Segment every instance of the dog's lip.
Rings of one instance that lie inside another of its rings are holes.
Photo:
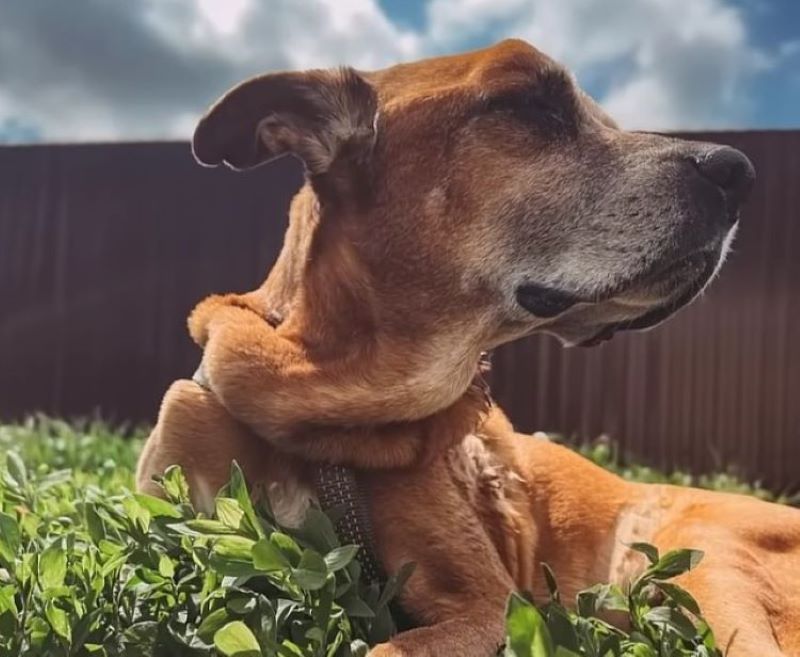
[[[591,347],[596,346],[611,339],[614,336],[619,326],[617,322],[612,324],[608,324],[604,326],[596,333],[591,337],[578,343],[578,346],[585,347]]]
[[[631,291],[644,288],[652,288],[661,285],[665,285],[683,271],[694,266],[703,267],[703,275],[699,276],[703,285],[713,270],[717,257],[706,251],[697,251],[652,268],[647,272],[639,275],[602,293],[594,293],[590,296],[578,294],[560,288],[527,282],[518,286],[515,291],[515,299],[520,306],[532,315],[544,319],[552,319],[568,311],[578,305],[597,305],[613,300],[629,305],[643,307],[644,303],[639,299],[631,298]],[[705,269],[710,270],[705,277]]]
[[[702,253],[703,267],[701,271],[687,288],[675,299],[651,309],[635,318],[621,322],[615,322],[604,325],[588,339],[582,341],[577,345],[589,347],[598,345],[611,339],[616,333],[624,331],[643,331],[658,325],[680,309],[690,303],[704,288],[713,275],[716,268],[716,258],[709,253]],[[669,274],[680,269],[680,262],[666,269]]]

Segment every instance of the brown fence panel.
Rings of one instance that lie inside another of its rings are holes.
[[[299,169],[289,160],[245,174],[198,167],[185,143],[0,148],[0,417],[16,417],[36,409],[60,415],[85,414],[97,409],[116,419],[152,419],[162,394],[171,380],[192,374],[200,355],[184,329],[187,312],[207,293],[249,289],[263,276],[280,249],[289,200],[301,182]]]
[[[185,316],[194,303],[208,292],[249,289],[262,278],[280,248],[289,199],[300,182],[299,166],[287,158],[246,174],[200,168],[192,161],[185,143],[81,146],[0,147],[0,417],[18,417],[35,409],[67,416],[98,410],[115,419],[152,419],[161,395],[171,380],[192,373],[199,354],[186,336]],[[520,429],[548,429],[588,439],[606,432],[621,441],[623,448],[663,467],[678,465],[703,470],[733,462],[777,488],[800,485],[800,311],[800,132],[748,132],[691,135],[737,146],[752,156],[760,178],[744,217],[734,253],[707,295],[663,326],[646,334],[621,335],[600,348],[564,350],[548,337],[531,338],[500,349],[494,358],[493,389]]]

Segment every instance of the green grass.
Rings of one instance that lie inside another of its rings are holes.
[[[19,426],[0,426],[0,452],[5,452],[5,466],[0,473],[0,655],[5,657],[91,655],[123,656],[234,655],[335,656],[364,655],[369,644],[386,639],[395,631],[388,604],[402,582],[395,578],[382,589],[362,584],[354,546],[340,546],[329,517],[312,509],[301,529],[291,532],[277,525],[267,508],[253,508],[239,468],[233,467],[230,485],[219,495],[213,519],[199,516],[189,504],[186,483],[178,469],[172,469],[164,478],[167,501],[133,493],[133,470],[142,435],[126,440],[101,423],[74,425],[40,418]]]
[[[395,631],[389,603],[410,573],[412,564],[382,589],[362,583],[355,547],[339,545],[331,518],[312,508],[302,528],[292,531],[278,525],[267,507],[252,505],[239,469],[233,466],[231,481],[218,498],[214,517],[202,517],[190,505],[180,469],[172,469],[163,480],[167,501],[133,493],[133,474],[144,431],[117,431],[100,422],[70,423],[37,417],[19,425],[0,425],[0,657],[53,656],[219,656],[346,657],[366,654],[369,645],[385,640]],[[507,657],[718,655],[712,637],[691,597],[668,580],[698,563],[701,555],[688,549],[661,556],[645,545],[637,547],[652,561],[649,570],[627,590],[601,584],[580,594],[573,605],[560,599],[554,574],[544,570],[551,592],[550,602],[536,607],[517,595],[509,600]],[[704,485],[768,496],[764,489],[749,487],[729,475],[689,480],[682,475],[663,476],[640,466],[622,465],[605,443],[583,448],[588,457],[629,477]],[[632,629],[624,633],[601,619],[608,611],[625,616]]]
[[[620,453],[616,445],[606,437],[602,437],[596,441],[579,445],[576,450],[599,465],[629,480],[647,483],[656,483],[698,487],[711,490],[748,495],[767,501],[800,506],[800,494],[777,494],[765,488],[758,482],[751,483],[740,476],[734,467],[721,471],[696,475],[682,470],[675,470],[667,473],[636,462]]]

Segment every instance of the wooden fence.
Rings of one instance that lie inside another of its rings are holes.
[[[195,166],[185,143],[0,147],[0,418],[15,418],[34,411],[71,416],[98,411],[113,419],[152,420],[163,391],[173,379],[191,374],[200,355],[185,334],[185,315],[198,299],[213,291],[247,290],[261,280],[277,254],[285,227],[288,202],[301,180],[298,166],[288,158],[243,175]],[[620,441],[623,449],[661,467],[683,466],[702,471],[730,464],[778,489],[800,487],[800,177],[800,132],[746,132],[689,135],[736,146],[746,152],[757,166],[759,181],[746,210],[734,253],[705,297],[653,332],[621,335],[600,348],[564,350],[548,337],[536,337],[505,346],[494,355],[494,392],[521,430],[548,429],[587,439],[605,432]]]

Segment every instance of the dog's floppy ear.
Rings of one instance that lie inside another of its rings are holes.
[[[371,85],[352,68],[268,74],[251,79],[232,89],[217,102],[199,122],[193,137],[193,152],[200,163],[211,166],[224,163],[235,169],[251,168],[286,153],[292,153],[302,160],[311,175],[325,174],[341,156],[360,157],[373,146],[375,135],[374,126],[377,109],[377,96]]]

